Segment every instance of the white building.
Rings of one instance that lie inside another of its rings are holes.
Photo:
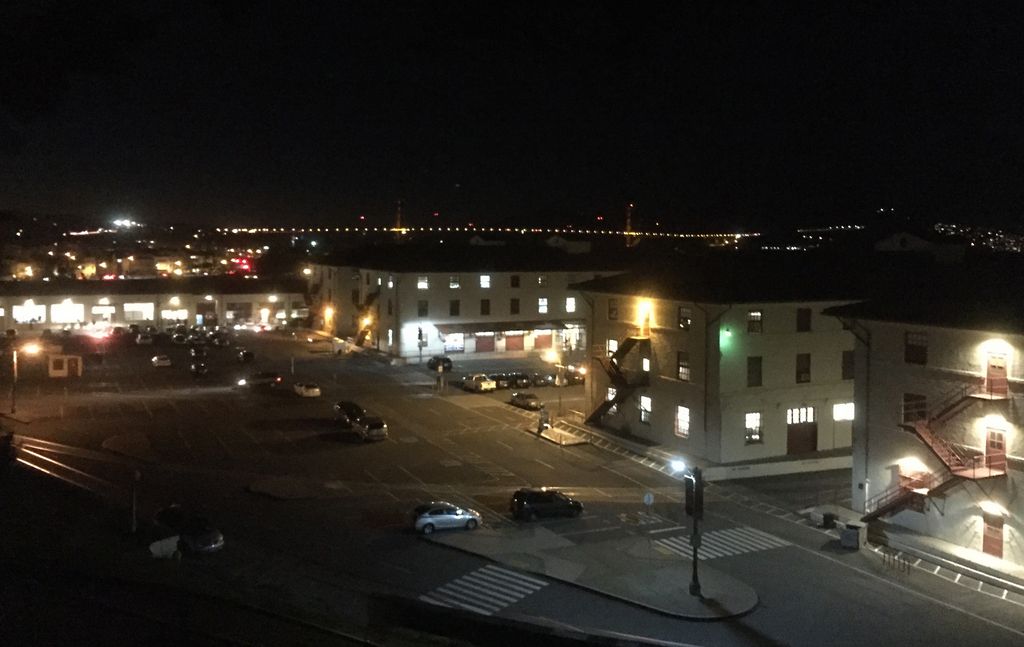
[[[849,302],[854,287],[840,278],[830,285],[827,274],[812,284],[779,255],[746,257],[731,254],[710,259],[673,261],[659,271],[625,274],[577,285],[595,306],[591,327],[594,350],[588,390],[588,422],[641,437],[684,455],[722,464],[828,452],[843,455],[850,447],[853,412],[853,337],[837,321],[820,314],[825,307]]]
[[[400,357],[417,360],[439,354],[495,354],[501,356],[521,356],[550,349],[582,354],[588,308],[571,283],[614,273],[622,261],[539,246],[451,244],[426,246],[377,246],[311,265],[305,269],[314,303],[314,312],[323,330]]]
[[[953,290],[921,288],[889,299],[879,299],[829,310],[851,328],[857,339],[856,408],[853,449],[853,505],[869,520],[880,520],[946,541],[962,549],[964,557],[1000,564],[1000,559],[1024,566],[1024,498],[1019,487],[1024,449],[1017,396],[1024,381],[1024,320],[1019,309],[1020,301],[1007,294],[986,296],[986,284],[973,281],[958,298]]]

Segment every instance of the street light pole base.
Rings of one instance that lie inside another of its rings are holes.
[[[702,597],[701,590],[701,585],[697,582],[691,582],[689,586],[689,593],[694,596],[698,597]]]

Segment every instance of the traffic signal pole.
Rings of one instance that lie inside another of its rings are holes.
[[[692,576],[689,588],[690,595],[701,597],[701,587],[698,572],[698,550],[701,544],[701,535],[699,523],[703,516],[703,491],[704,485],[700,468],[695,466],[685,478],[685,512],[692,520],[692,525],[690,541],[692,549]]]

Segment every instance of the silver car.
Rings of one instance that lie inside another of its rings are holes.
[[[481,515],[473,510],[461,508],[448,502],[439,501],[418,506],[414,509],[413,514],[414,529],[425,535],[431,534],[436,530],[459,528],[470,530],[476,529],[482,521]]]

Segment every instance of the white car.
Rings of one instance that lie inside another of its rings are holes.
[[[293,388],[294,392],[301,397],[321,397],[321,392],[320,387],[316,384],[312,383],[294,383]]]
[[[172,362],[169,356],[165,355],[157,355],[152,358],[151,362],[154,367],[168,367],[172,366]]]
[[[418,506],[413,511],[413,524],[416,531],[426,535],[431,534],[436,530],[455,528],[461,528],[472,530],[480,526],[482,519],[480,513],[470,509],[464,509],[444,501],[440,501]]]
[[[463,384],[463,388],[468,391],[481,392],[488,392],[496,390],[497,386],[495,381],[491,379],[485,374],[474,374],[466,379]]]

